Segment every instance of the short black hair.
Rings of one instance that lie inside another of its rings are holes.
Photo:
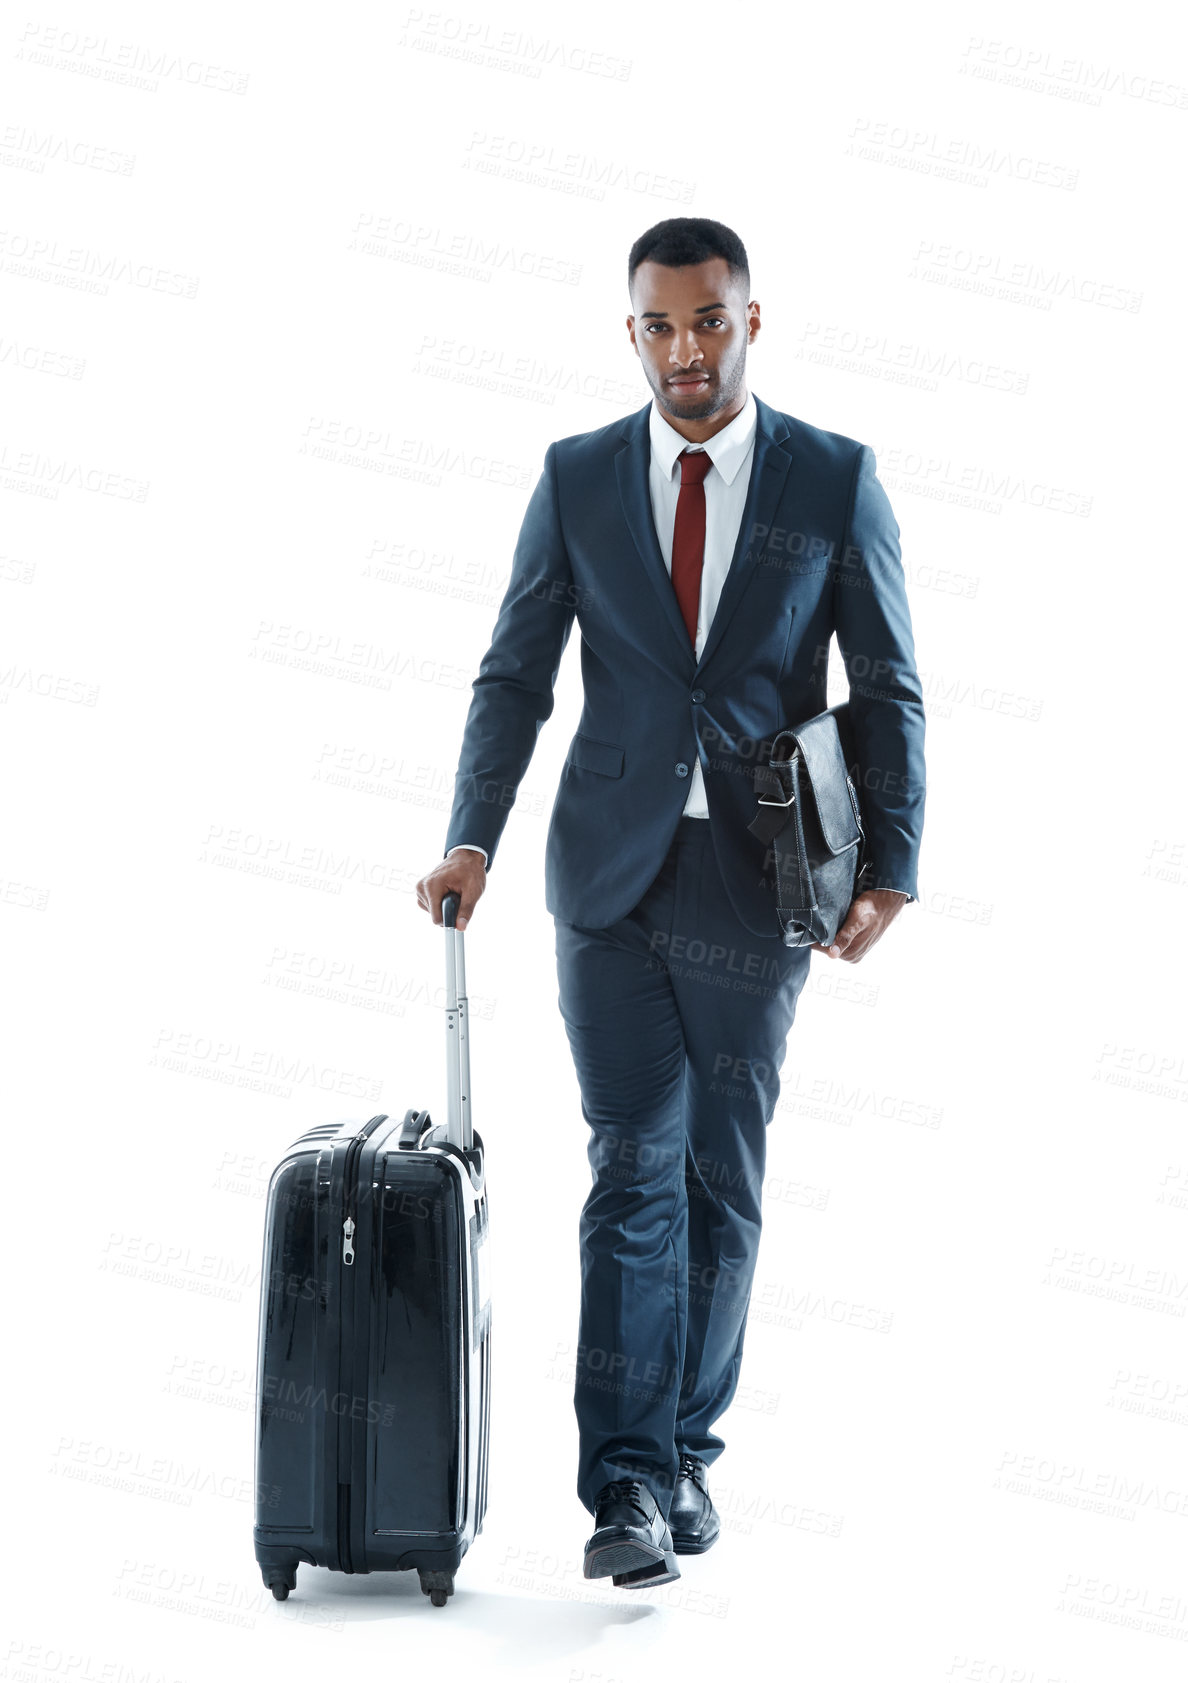
[[[715,220],[697,217],[679,217],[662,220],[639,237],[631,248],[628,259],[628,286],[630,294],[637,267],[645,260],[672,267],[697,265],[717,257],[726,260],[732,281],[740,286],[749,300],[750,274],[746,251],[742,241],[732,229]]]

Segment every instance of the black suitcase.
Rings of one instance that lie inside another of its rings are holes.
[[[440,1607],[453,1592],[455,1571],[482,1526],[486,1507],[490,1408],[490,1308],[488,1224],[483,1143],[470,1124],[468,1023],[462,931],[456,929],[457,894],[445,896],[448,1121],[435,1127],[427,1110],[310,1128],[290,1147],[270,1177],[266,1208],[257,1364],[254,1547],[265,1583],[281,1601],[293,1590],[300,1562],[350,1573],[417,1569],[422,1590]]]

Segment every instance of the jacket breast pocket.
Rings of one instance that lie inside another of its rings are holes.
[[[593,771],[609,777],[617,777],[621,775],[624,759],[624,750],[622,746],[607,743],[580,733],[573,738],[567,760],[578,769]]]

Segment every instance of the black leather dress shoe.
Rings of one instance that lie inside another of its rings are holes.
[[[669,1527],[647,1486],[638,1479],[610,1481],[595,1497],[595,1530],[586,1546],[582,1573],[588,1578],[611,1576],[615,1587],[648,1588],[680,1578]]]
[[[682,1452],[679,1457],[679,1466],[669,1517],[674,1553],[696,1554],[707,1551],[717,1539],[720,1531],[720,1518],[708,1492],[706,1463],[700,1459]]]

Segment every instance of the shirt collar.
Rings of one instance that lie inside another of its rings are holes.
[[[649,427],[652,455],[666,479],[671,479],[676,461],[682,450],[703,448],[709,455],[714,466],[727,483],[731,483],[742,465],[752,445],[757,423],[757,409],[753,394],[749,393],[746,404],[730,423],[706,441],[703,446],[691,445],[666,419],[653,398],[649,415]]]

